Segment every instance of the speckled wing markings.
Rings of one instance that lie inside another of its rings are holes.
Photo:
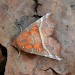
[[[25,51],[26,52],[39,55],[52,58],[57,60],[61,60],[60,56],[61,52],[61,47],[60,43],[57,43],[59,42],[52,37],[56,24],[54,20],[52,18],[50,14],[51,13],[47,13],[47,14],[32,24],[28,27],[22,32],[20,34],[16,39],[14,42],[14,46],[20,49],[21,50]]]

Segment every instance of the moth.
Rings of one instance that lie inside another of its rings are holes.
[[[62,51],[60,43],[55,39],[53,38],[55,37],[51,37],[55,34],[53,34],[55,30],[56,24],[54,19],[52,18],[50,13],[47,13],[46,15],[40,18],[40,19],[33,23],[28,27],[21,32],[16,38],[13,42],[13,45],[19,49],[29,53],[43,56],[58,60],[62,60],[61,55],[61,49]]]

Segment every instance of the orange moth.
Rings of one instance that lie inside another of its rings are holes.
[[[55,29],[56,25],[55,21],[53,20],[50,13],[47,13],[47,14],[35,22],[33,23],[19,34],[17,38],[14,40],[14,44],[13,45],[21,50],[25,51],[26,52],[39,55],[47,57],[58,60],[61,60],[61,56],[60,58],[61,54],[61,47],[60,43],[57,43],[59,42],[52,37],[52,36]]]

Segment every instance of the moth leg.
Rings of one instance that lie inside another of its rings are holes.
[[[21,50],[19,48],[18,52],[18,56],[19,58],[21,54]]]

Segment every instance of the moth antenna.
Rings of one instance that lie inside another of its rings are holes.
[[[20,32],[22,32],[22,30],[23,30],[21,26],[20,27]]]

